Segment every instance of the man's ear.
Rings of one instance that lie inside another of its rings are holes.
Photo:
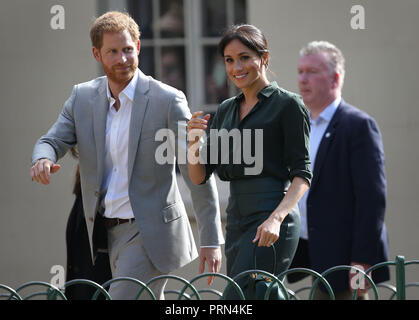
[[[339,87],[340,81],[340,77],[341,77],[339,73],[335,72],[333,76],[333,80],[332,87],[334,89],[338,87]]]
[[[140,40],[138,40],[136,46],[138,54],[140,54],[140,50],[141,46],[140,44]]]
[[[92,50],[93,55],[96,61],[101,62],[101,60],[100,49],[99,49],[95,47],[93,47]]]

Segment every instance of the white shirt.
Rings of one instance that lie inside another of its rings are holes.
[[[319,147],[323,137],[328,138],[328,134],[329,133],[325,132],[331,120],[341,101],[341,97],[339,96],[326,108],[322,111],[316,120],[313,119],[310,112],[310,122],[311,126],[310,137],[310,151],[311,169],[313,173],[314,171],[315,161],[317,153]],[[307,190],[301,198],[298,204],[299,206],[301,221],[300,238],[308,239],[307,214],[307,206],[306,206],[309,190]]]
[[[134,217],[128,194],[128,151],[129,133],[131,114],[135,92],[138,80],[138,68],[130,82],[119,95],[120,107],[117,112],[114,106],[115,100],[112,96],[107,83],[107,95],[109,103],[109,110],[107,115],[106,132],[104,178],[101,187],[102,193],[105,193],[104,204],[104,216],[108,218],[114,218],[129,219]]]

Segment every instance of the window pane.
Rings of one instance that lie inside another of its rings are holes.
[[[149,75],[153,77],[155,77],[155,68],[154,49],[151,47],[141,47],[140,49],[139,62],[139,67],[144,74]]]
[[[206,102],[208,104],[218,104],[220,103],[229,97],[229,90],[227,84],[227,78],[225,70],[224,62],[218,54],[216,46],[204,46],[205,69],[205,73],[206,77],[204,82],[205,86]]]
[[[161,60],[162,76],[160,80],[165,83],[174,87],[182,91],[186,94],[185,61],[185,49],[181,46],[176,47],[163,47],[161,54]]]
[[[222,32],[226,29],[226,0],[202,0],[202,28],[203,36],[212,37],[216,37],[221,36]]]
[[[128,6],[130,14],[140,27],[141,35],[141,39],[149,39],[153,38],[152,21],[152,0],[140,0],[142,1],[134,0],[128,0]]]
[[[234,3],[234,23],[237,24],[241,24],[246,23],[246,0],[235,0]]]
[[[160,0],[160,17],[156,24],[157,28],[160,29],[160,33],[162,38],[184,38],[184,23],[183,4],[183,0]]]

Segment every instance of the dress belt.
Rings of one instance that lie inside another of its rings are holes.
[[[287,181],[280,180],[276,178],[268,176],[269,177],[259,177],[242,179],[234,180],[230,181],[230,194],[249,194],[271,192],[277,191],[282,192],[286,192],[291,182]]]
[[[103,220],[104,224],[107,228],[111,228],[118,225],[128,222],[133,223],[131,222],[135,221],[135,218],[126,219],[116,218],[108,218],[103,215],[105,210],[104,209],[102,206],[99,206],[97,212],[97,216],[101,219]]]
[[[113,227],[124,223],[129,222],[131,223],[135,221],[135,218],[126,219],[114,218],[109,218],[103,217],[104,222],[106,227],[108,228],[112,228]]]

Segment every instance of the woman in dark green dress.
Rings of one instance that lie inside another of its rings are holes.
[[[219,44],[219,51],[225,62],[226,72],[229,78],[241,91],[239,95],[222,102],[211,122],[210,135],[206,135],[210,114],[201,117],[204,112],[195,112],[188,124],[189,145],[188,164],[190,178],[196,184],[203,184],[215,170],[221,180],[230,181],[230,196],[228,201],[225,252],[227,260],[227,275],[233,277],[243,271],[254,269],[253,250],[254,244],[258,245],[257,255],[257,268],[270,272],[276,275],[288,269],[296,250],[299,237],[300,218],[297,203],[308,188],[311,180],[309,153],[309,119],[307,111],[300,97],[293,93],[278,87],[276,82],[269,83],[266,75],[269,59],[267,41],[259,29],[251,25],[236,25],[227,30]],[[276,270],[272,270],[272,248],[267,248],[274,245],[276,249],[277,261]]]

